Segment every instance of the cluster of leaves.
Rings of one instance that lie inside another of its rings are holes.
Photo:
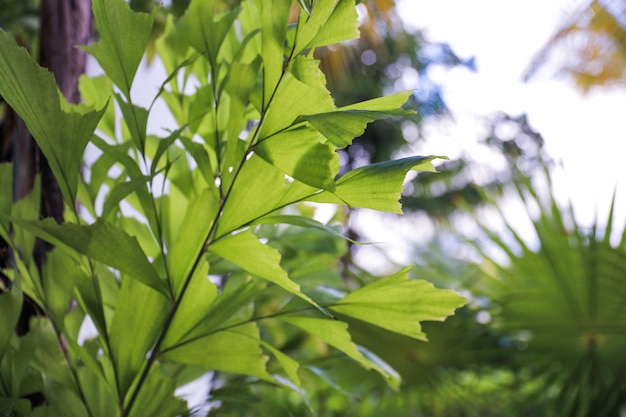
[[[52,75],[36,65],[6,32],[0,32],[0,95],[23,118],[57,178],[66,207],[66,223],[60,225],[49,219],[39,220],[38,184],[29,196],[12,203],[12,166],[0,165],[0,236],[11,245],[13,264],[1,272],[10,278],[0,301],[4,324],[0,332],[0,411],[3,415],[132,416],[170,416],[190,413],[187,404],[174,396],[176,388],[212,370],[244,376],[246,381],[289,387],[302,396],[307,378],[333,371],[332,367],[314,364],[332,357],[380,375],[389,386],[398,388],[400,377],[373,352],[357,344],[354,330],[380,329],[424,341],[420,321],[444,319],[465,301],[453,291],[435,289],[430,283],[409,278],[407,269],[349,292],[334,269],[343,249],[338,231],[307,216],[303,202],[328,203],[400,213],[399,199],[405,174],[411,170],[432,169],[431,157],[412,157],[360,167],[339,177],[338,149],[344,148],[374,120],[410,113],[400,108],[411,94],[407,92],[337,108],[313,54],[315,48],[357,37],[355,1],[303,3],[296,24],[288,25],[291,0],[248,0],[235,8],[222,1],[193,1],[179,21],[169,16],[155,49],[169,73],[148,109],[134,103],[131,94],[135,74],[150,39],[156,13],[134,13],[124,0],[93,0],[93,9],[100,40],[85,49],[96,58],[106,75],[81,79],[80,88],[85,104],[71,105],[59,94]],[[164,101],[177,124],[162,137],[147,134],[148,120],[157,101]],[[44,315],[32,320],[29,333],[19,338],[13,331],[23,299],[25,293]],[[39,269],[31,258],[36,236],[57,246]],[[83,154],[89,143],[99,155],[84,179],[80,174]],[[93,323],[97,335],[86,340],[78,336],[87,319]],[[36,392],[45,396],[44,405],[33,410],[25,397]],[[294,349],[294,340],[307,341],[308,349]],[[300,214],[285,210],[300,205]],[[292,230],[311,234],[307,240]]]

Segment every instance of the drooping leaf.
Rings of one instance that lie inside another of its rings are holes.
[[[289,11],[291,0],[265,0],[261,1],[257,0],[257,4],[261,13],[261,27],[263,68],[264,79],[263,86],[263,109],[269,104],[274,92],[278,85],[283,71],[285,38],[286,40]]]
[[[10,290],[0,292],[0,314],[3,318],[3,323],[0,327],[0,362],[2,360],[6,350],[10,343],[21,312],[22,302],[23,300],[21,286],[21,278],[18,276],[13,279]]]
[[[322,139],[318,132],[308,127],[301,127],[279,133],[258,144],[254,148],[255,153],[290,176],[312,187],[333,191],[335,186],[334,179],[339,170],[339,157],[330,146],[321,143]]]
[[[0,30],[0,95],[24,120],[30,132],[46,157],[57,180],[66,203],[70,206],[74,204],[80,166],[85,148],[104,112],[107,103],[100,103],[97,111],[81,105],[70,105],[58,90],[54,77],[51,73],[38,66],[24,49],[18,47],[10,34]]]
[[[283,368],[286,374],[297,387],[300,387],[301,383],[300,379],[297,373],[299,367],[299,363],[273,346],[266,342],[262,341],[262,345],[272,353],[276,358]]]
[[[359,38],[358,23],[358,17],[354,0],[339,0],[336,5],[331,15],[320,30],[316,34],[315,38],[307,44],[307,48],[324,46],[348,40]]]
[[[299,285],[289,279],[286,272],[280,266],[280,254],[274,249],[260,242],[256,236],[249,229],[239,233],[225,237],[210,245],[209,250],[213,253],[231,262],[252,274],[258,276],[276,284],[288,291],[297,295],[306,297],[300,291]]]
[[[202,261],[196,269],[183,296],[179,301],[179,305],[173,318],[170,327],[162,343],[162,347],[166,349],[184,340],[183,338],[193,330],[200,326],[204,325],[203,321],[210,306],[218,296],[217,287],[208,279],[209,267],[207,261]]]
[[[185,342],[207,336],[239,324],[250,319],[250,306],[253,301],[266,287],[265,283],[257,283],[247,282],[238,287],[227,289],[216,297],[214,296],[217,291],[215,287],[203,274],[208,271],[206,265],[200,267],[190,282],[190,286],[181,302],[181,310],[174,315],[173,323],[180,324],[179,328],[171,329],[167,334],[163,342],[163,348],[167,350],[181,342]]]
[[[209,369],[254,376],[266,380],[274,381],[264,367],[268,359],[263,353],[260,346],[260,337],[258,328],[255,323],[249,323],[209,335],[184,344],[170,350],[165,351],[162,355],[165,359],[184,364],[200,366]]]
[[[178,28],[181,38],[186,40],[199,54],[208,54],[209,61],[212,65],[216,65],[217,61],[218,52],[228,32],[231,28],[240,11],[239,7],[234,10],[220,13],[216,13],[216,2],[213,0],[207,1],[192,1],[184,16],[181,19]]]
[[[364,321],[397,333],[409,336],[421,340],[426,340],[426,335],[421,331],[420,321],[442,321],[448,316],[452,315],[455,309],[465,304],[465,298],[450,290],[443,290],[435,288],[431,283],[421,280],[411,280],[408,276],[408,268],[395,275],[376,281],[349,294],[338,302],[329,307],[331,311]]]
[[[10,226],[9,219],[11,212],[11,207],[13,203],[13,167],[12,163],[0,163],[0,235],[5,241],[9,241],[9,232]]]
[[[319,61],[304,57],[297,57],[292,64],[292,72],[286,71],[272,99],[272,105],[268,108],[259,133],[259,141],[289,127],[296,122],[301,115],[321,113],[333,111],[335,107],[333,100],[325,86],[325,78],[318,66]],[[306,100],[301,99],[306,96]]]
[[[401,110],[400,108],[410,96],[411,92],[405,92],[365,101],[357,104],[340,108],[334,111],[300,116],[300,119],[308,122],[334,145],[340,148],[350,145],[353,139],[362,135],[368,123],[393,116],[404,116],[413,114],[413,111]]]
[[[31,221],[19,219],[12,219],[15,223],[53,244],[66,246],[79,253],[90,257],[99,262],[117,269],[121,272],[167,295],[165,282],[159,277],[141,249],[136,239],[130,236],[124,231],[108,223],[99,222],[86,226],[81,226],[70,223],[59,225],[55,223],[53,219],[49,218],[40,221]]]
[[[350,171],[338,180],[335,191],[331,192],[325,191],[308,198],[308,201],[339,204],[345,204],[351,207],[358,207],[391,212],[401,214],[402,212],[399,200],[401,196],[403,182],[409,170],[419,170],[421,166],[425,166],[429,171],[431,167],[430,161],[439,157],[431,156],[426,157],[416,156],[373,164]]]
[[[189,411],[187,402],[175,395],[175,391],[179,384],[177,379],[165,374],[161,365],[157,363],[149,373],[144,385],[138,395],[128,417],[142,417],[146,416],[161,417],[181,416],[188,415]]]
[[[246,161],[241,171],[226,203],[217,229],[216,238],[225,235],[285,205],[311,195],[319,190],[296,181],[292,182],[285,178],[285,173],[270,164],[257,155],[253,153],[250,159]]]
[[[185,280],[191,273],[195,261],[200,255],[203,250],[218,209],[218,202],[214,200],[213,194],[207,188],[202,193],[189,203],[181,224],[177,232],[177,236],[170,249],[170,252],[167,254],[169,273],[175,295],[178,294]]]
[[[104,202],[103,208],[100,217],[103,219],[107,219],[114,210],[119,208],[119,203],[132,193],[140,190],[145,187],[149,179],[148,177],[138,177],[126,182],[120,182],[116,184],[108,195]]]
[[[122,112],[124,122],[126,123],[133,141],[141,153],[143,154],[145,145],[148,116],[148,110],[142,107],[138,106],[126,101],[121,95],[116,95],[118,105],[119,105]]]
[[[116,311],[111,326],[110,334],[112,357],[116,364],[118,389],[122,396],[126,393],[145,361],[148,351],[154,344],[157,336],[163,325],[169,312],[169,304],[167,299],[161,294],[135,280],[122,280],[121,290],[117,301]]]
[[[357,362],[366,369],[373,369],[380,373],[391,387],[398,389],[400,383],[399,376],[394,372],[389,372],[374,362],[366,358],[359,350],[357,346],[352,340],[348,330],[348,325],[340,321],[329,319],[323,319],[299,316],[280,316],[280,320],[296,326],[309,333],[325,341],[330,345],[344,353],[349,357]]]
[[[305,228],[312,229],[310,228],[321,230],[332,235],[339,237],[355,244],[359,244],[359,243],[343,235],[338,231],[331,227],[323,224],[309,217],[293,215],[272,215],[264,217],[254,222],[256,224],[288,224]]]
[[[97,59],[107,75],[121,90],[128,100],[130,96],[130,89],[136,72],[147,46],[156,14],[156,9],[150,14],[133,12],[125,0],[93,0],[92,6],[96,24],[100,37],[98,42],[83,48]]]
[[[358,17],[356,11],[354,0],[340,0],[337,2],[327,1],[307,2],[299,1],[304,9],[310,16],[301,16],[300,21],[300,26],[297,35],[295,53],[299,53],[306,49],[327,45],[357,38],[359,36],[358,25]]]

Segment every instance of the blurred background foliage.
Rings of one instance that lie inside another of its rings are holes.
[[[429,417],[510,416],[531,417],[626,416],[626,303],[626,231],[613,231],[613,210],[589,225],[578,224],[571,207],[557,202],[550,177],[556,164],[543,149],[544,140],[525,115],[498,113],[485,120],[484,144],[500,162],[477,161],[470,155],[438,165],[439,173],[421,173],[405,188],[404,210],[420,216],[407,216],[405,227],[423,228],[426,221],[435,231],[430,240],[414,245],[412,277],[430,280],[438,286],[456,289],[469,299],[469,304],[444,323],[428,323],[423,327],[430,340],[424,343],[352,322],[352,335],[361,346],[380,352],[380,357],[401,375],[404,382],[399,393],[390,389],[378,375],[361,369],[312,337],[306,337],[268,319],[261,330],[287,353],[306,363],[300,373],[305,390],[289,390],[238,376],[218,375],[215,381],[229,382],[207,393],[207,402],[213,405],[211,416],[420,416]],[[362,39],[317,53],[338,106],[401,90],[416,89],[407,106],[418,111],[412,118],[376,122],[341,155],[343,164],[352,168],[411,152],[424,138],[424,125],[453,117],[438,84],[429,79],[429,70],[437,66],[475,70],[474,57],[458,57],[448,44],[430,42],[424,32],[405,28],[392,0],[363,0],[359,5]],[[626,79],[626,0],[584,0],[565,19],[525,71],[526,80],[555,61],[560,74],[567,74],[583,92],[596,87],[622,85]],[[284,268],[306,288],[326,283],[353,289],[378,278],[357,263],[359,246],[317,230],[288,227],[275,231],[267,229],[267,242],[282,251]],[[38,0],[1,0],[0,26],[13,32],[22,44],[36,48]],[[357,241],[361,231],[346,225],[351,213],[337,211],[328,224]],[[268,315],[286,301],[269,292],[264,302],[253,307]],[[165,4],[176,15],[182,15],[190,0],[174,0]],[[130,0],[131,8],[148,11],[160,2],[152,0]],[[235,275],[222,277],[224,285],[242,278]],[[315,208],[302,205],[297,210],[313,215]],[[335,264],[336,254],[343,255],[342,262]],[[306,264],[296,264],[295,259],[307,259]]]

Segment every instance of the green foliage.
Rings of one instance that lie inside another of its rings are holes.
[[[381,328],[422,340],[421,321],[444,319],[465,301],[457,294],[408,277],[405,271],[350,292],[338,272],[338,260],[346,251],[345,240],[336,228],[314,221],[306,205],[314,201],[400,213],[399,196],[408,170],[432,170],[432,157],[411,157],[362,167],[339,177],[338,149],[346,146],[374,120],[408,114],[399,107],[410,97],[406,92],[337,109],[325,85],[325,78],[311,54],[315,48],[357,36],[355,1],[303,2],[298,24],[288,25],[291,0],[247,1],[233,8],[220,1],[193,1],[180,21],[168,16],[164,32],[155,47],[169,73],[152,102],[164,101],[178,126],[160,136],[147,134],[148,121],[159,117],[154,109],[137,106],[131,93],[137,67],[149,43],[155,14],[134,13],[124,0],[95,0],[93,5],[100,41],[85,48],[97,59],[107,76],[80,80],[85,104],[70,106],[60,95],[50,73],[38,67],[7,33],[0,32],[0,96],[21,115],[48,160],[63,192],[68,220],[62,225],[39,219],[38,189],[13,205],[8,179],[9,165],[0,165],[0,235],[11,247],[14,264],[2,272],[12,283],[0,297],[0,309],[5,323],[0,334],[0,409],[4,415],[139,416],[172,416],[190,413],[185,402],[175,396],[176,389],[210,371],[219,371],[226,390],[233,386],[235,398],[245,399],[247,385],[281,386],[305,398],[313,377],[341,386],[341,379],[367,376],[368,386],[400,387],[400,376],[373,351],[355,343],[351,323],[373,329]],[[33,319],[28,335],[19,337],[12,332],[24,292],[45,316]],[[57,246],[39,270],[31,255],[35,236]],[[85,179],[79,174],[83,153],[90,142],[99,154]],[[47,402],[33,411],[25,396],[41,392]],[[96,335],[86,339],[78,332],[90,319]]]

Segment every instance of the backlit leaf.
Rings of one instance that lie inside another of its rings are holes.
[[[335,304],[329,307],[331,311],[364,321],[397,333],[409,336],[421,340],[426,340],[426,335],[421,331],[420,321],[442,321],[448,316],[452,315],[455,309],[463,306],[466,302],[465,298],[450,290],[443,290],[435,288],[431,283],[421,280],[410,280],[407,269],[394,276],[382,279],[359,289],[351,293]]]
[[[165,283],[157,274],[152,266],[145,256],[136,239],[132,237],[122,230],[108,223],[99,222],[86,226],[81,226],[70,223],[59,225],[50,217],[41,221],[30,221],[18,219],[13,219],[14,222],[51,243],[68,247],[81,254],[86,255],[106,265],[110,266],[151,287],[162,293],[167,294]]]
[[[420,165],[430,169],[430,161],[438,157],[430,156],[426,157],[416,156],[373,164],[350,171],[338,180],[336,188],[333,193],[325,191],[306,199],[309,201],[326,203],[343,204],[353,207],[359,207],[402,214],[400,199],[404,180],[408,171],[412,169],[419,169]]]
[[[155,343],[156,338],[164,323],[169,310],[169,303],[163,295],[137,281],[127,279],[122,281],[121,290],[117,302],[116,312],[111,325],[110,335],[113,359],[116,363],[119,391],[124,395],[130,387],[136,375],[145,361],[146,355],[151,346]]]
[[[383,119],[393,116],[404,116],[413,114],[413,111],[401,110],[400,108],[410,96],[411,92],[405,92],[370,100],[353,105],[340,108],[335,111],[301,116],[300,119],[307,121],[326,138],[337,147],[342,148],[350,144],[354,138],[361,136],[363,134],[368,123],[376,120]]]
[[[25,49],[18,47],[10,34],[0,30],[0,95],[24,120],[30,132],[46,157],[61,189],[64,199],[69,206],[74,204],[80,166],[85,148],[104,112],[105,103],[99,103],[100,110],[93,110],[81,105],[70,105],[58,90],[54,77],[51,73],[36,64]]]
[[[325,341],[330,345],[344,353],[349,357],[357,362],[366,369],[373,369],[381,374],[389,385],[397,389],[399,386],[399,377],[394,371],[390,372],[377,364],[377,363],[366,358],[359,350],[357,346],[352,340],[346,323],[336,320],[297,316],[280,316],[280,320],[298,327],[307,332]]]
[[[300,295],[300,287],[294,282],[290,280],[286,273],[280,266],[280,254],[275,249],[261,243],[255,235],[249,230],[225,237],[212,244],[208,249],[213,253],[237,265],[248,272],[272,282],[292,293]]]
[[[188,206],[180,226],[176,232],[177,236],[170,249],[170,253],[167,254],[170,279],[173,285],[174,294],[178,294],[184,281],[191,273],[195,261],[203,250],[216,214],[218,207],[218,203],[214,198],[210,190],[206,189],[202,193],[190,202]]]
[[[92,6],[96,25],[100,38],[98,42],[83,48],[97,59],[107,75],[122,91],[128,99],[130,95],[130,89],[136,72],[149,40],[156,13],[156,7],[151,14],[133,12],[125,0],[93,0]]]
[[[330,146],[321,143],[321,135],[316,131],[307,127],[301,127],[279,133],[260,143],[254,147],[255,153],[290,176],[312,187],[326,189],[331,191],[335,188],[334,178],[339,170],[339,157]]]
[[[253,323],[246,324],[203,337],[162,353],[162,358],[184,364],[201,366],[209,370],[216,370],[254,376],[266,380],[274,381],[266,370],[265,365],[268,359],[263,353],[260,346],[261,342],[258,327]]]

